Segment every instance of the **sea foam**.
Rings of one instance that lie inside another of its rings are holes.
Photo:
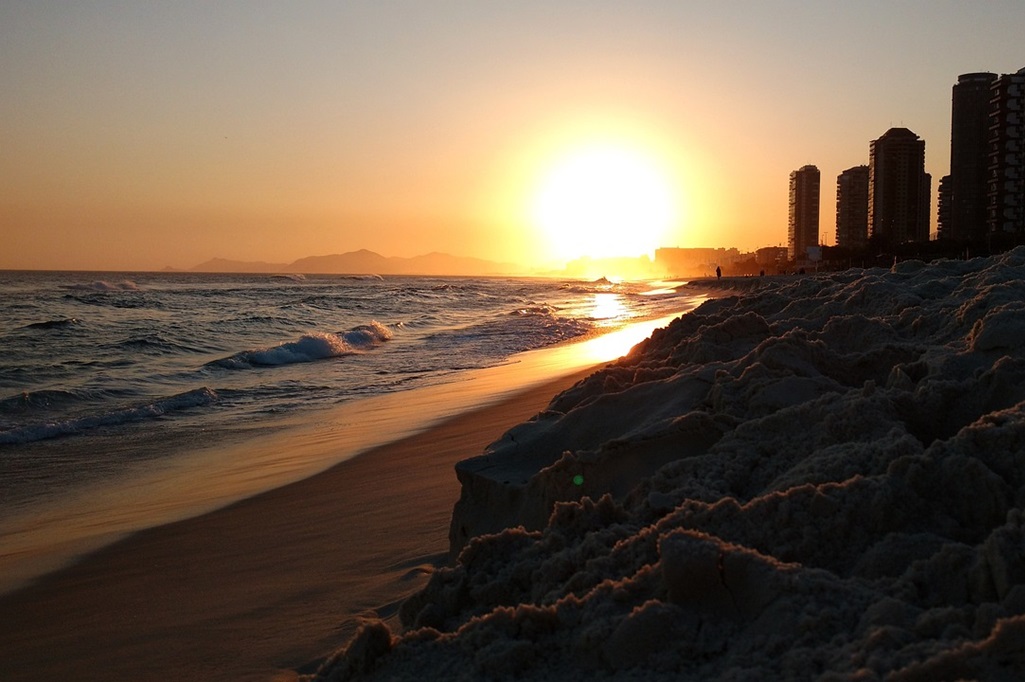
[[[344,356],[368,351],[391,339],[393,334],[389,329],[375,321],[369,324],[358,326],[346,332],[334,333],[315,332],[304,335],[295,341],[287,342],[268,348],[244,351],[208,364],[230,369],[243,369],[255,367],[270,367],[309,362]]]
[[[27,443],[55,437],[73,435],[100,427],[111,427],[129,423],[159,418],[171,412],[208,405],[216,401],[218,397],[216,391],[203,387],[141,405],[114,409],[104,413],[62,420],[58,420],[20,426],[0,432],[0,445]]]

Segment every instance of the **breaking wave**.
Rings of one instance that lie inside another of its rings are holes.
[[[244,351],[213,362],[209,365],[230,369],[243,369],[255,367],[269,367],[316,361],[369,351],[392,338],[392,331],[375,321],[341,333],[325,333],[317,332],[304,335],[295,341],[287,342],[268,348]]]
[[[117,409],[99,414],[34,424],[17,427],[0,432],[0,444],[22,444],[55,437],[74,435],[95,428],[113,426],[159,418],[171,412],[208,405],[216,401],[218,397],[216,391],[203,387],[141,405]]]

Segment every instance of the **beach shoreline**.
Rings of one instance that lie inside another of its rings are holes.
[[[420,432],[370,450],[311,477],[265,492],[204,515],[135,533],[25,587],[0,598],[0,676],[4,679],[196,679],[203,676],[237,680],[294,679],[299,672],[313,673],[320,658],[346,641],[355,629],[358,615],[388,619],[404,597],[424,584],[427,575],[447,560],[447,529],[460,486],[452,470],[456,461],[479,453],[509,428],[541,412],[555,395],[590,374],[591,368],[525,389],[482,408],[453,416]]]
[[[0,595],[11,593],[89,553],[136,532],[196,516],[319,473],[351,457],[424,430],[447,419],[503,399],[551,380],[616,359],[677,315],[636,321],[615,330],[517,354],[498,365],[453,374],[450,379],[433,385],[345,401],[329,409],[283,415],[275,424],[227,439],[214,436],[162,462],[125,469],[116,481],[87,485],[69,494],[52,495],[35,504],[9,509],[0,523]],[[706,296],[695,293],[681,313],[698,305]]]
[[[454,565],[440,568],[400,608],[400,626],[369,621],[314,680],[421,680],[426,673],[450,679],[885,679],[890,680],[1021,679],[1025,669],[1025,577],[1021,555],[1025,542],[1025,338],[1022,325],[1025,246],[1001,255],[967,261],[906,261],[887,268],[719,283],[736,293],[710,301],[554,399],[547,411],[511,430],[482,455],[455,465],[463,490],[452,518]]]

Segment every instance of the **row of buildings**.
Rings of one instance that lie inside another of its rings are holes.
[[[994,235],[1010,235],[1025,240],[1025,67],[1014,74],[973,73],[960,76],[952,92],[951,145],[950,174],[940,179],[937,238],[955,243],[984,243]],[[846,169],[836,179],[836,245],[854,250],[864,250],[871,241],[885,250],[910,242],[929,241],[932,178],[925,170],[925,141],[908,128],[892,128],[869,144],[869,163]],[[816,166],[807,165],[791,173],[789,191],[788,258],[800,261],[816,253],[819,245],[820,172]]]
[[[1025,67],[1016,73],[999,76],[986,72],[961,75],[952,90],[951,155],[950,174],[941,179],[939,192],[938,227],[939,238],[978,243],[994,233],[1025,233]]]

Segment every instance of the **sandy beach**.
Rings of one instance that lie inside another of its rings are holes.
[[[660,329],[617,361],[529,390],[336,466],[324,474],[249,499],[217,513],[141,533],[0,602],[6,616],[0,647],[3,679],[300,679],[336,682],[355,680],[666,680],[811,679],[837,681],[1020,680],[1025,668],[1025,246],[998,256],[789,277],[723,279],[717,296]]]
[[[583,372],[537,386],[490,406],[453,417],[427,431],[372,450],[311,478],[267,492],[200,517],[137,533],[23,590],[0,598],[0,679],[7,681],[49,679],[102,680],[166,680],[171,679],[288,680],[315,670],[321,658],[347,641],[357,626],[357,615],[389,619],[396,613],[399,600],[425,584],[427,575],[448,558],[448,527],[460,486],[453,472],[454,463],[478,453],[510,427],[545,409],[552,397],[590,372]]]
[[[455,465],[462,486],[449,536],[459,560],[432,573],[427,586],[400,605],[401,627],[371,621],[315,678],[327,681],[443,679],[450,680],[806,680],[854,681],[1017,680],[1025,678],[1025,277],[1025,246],[988,259],[896,262],[893,267],[774,278],[741,278],[714,283],[728,294],[707,302],[552,401],[537,419],[515,426],[481,455]]]

